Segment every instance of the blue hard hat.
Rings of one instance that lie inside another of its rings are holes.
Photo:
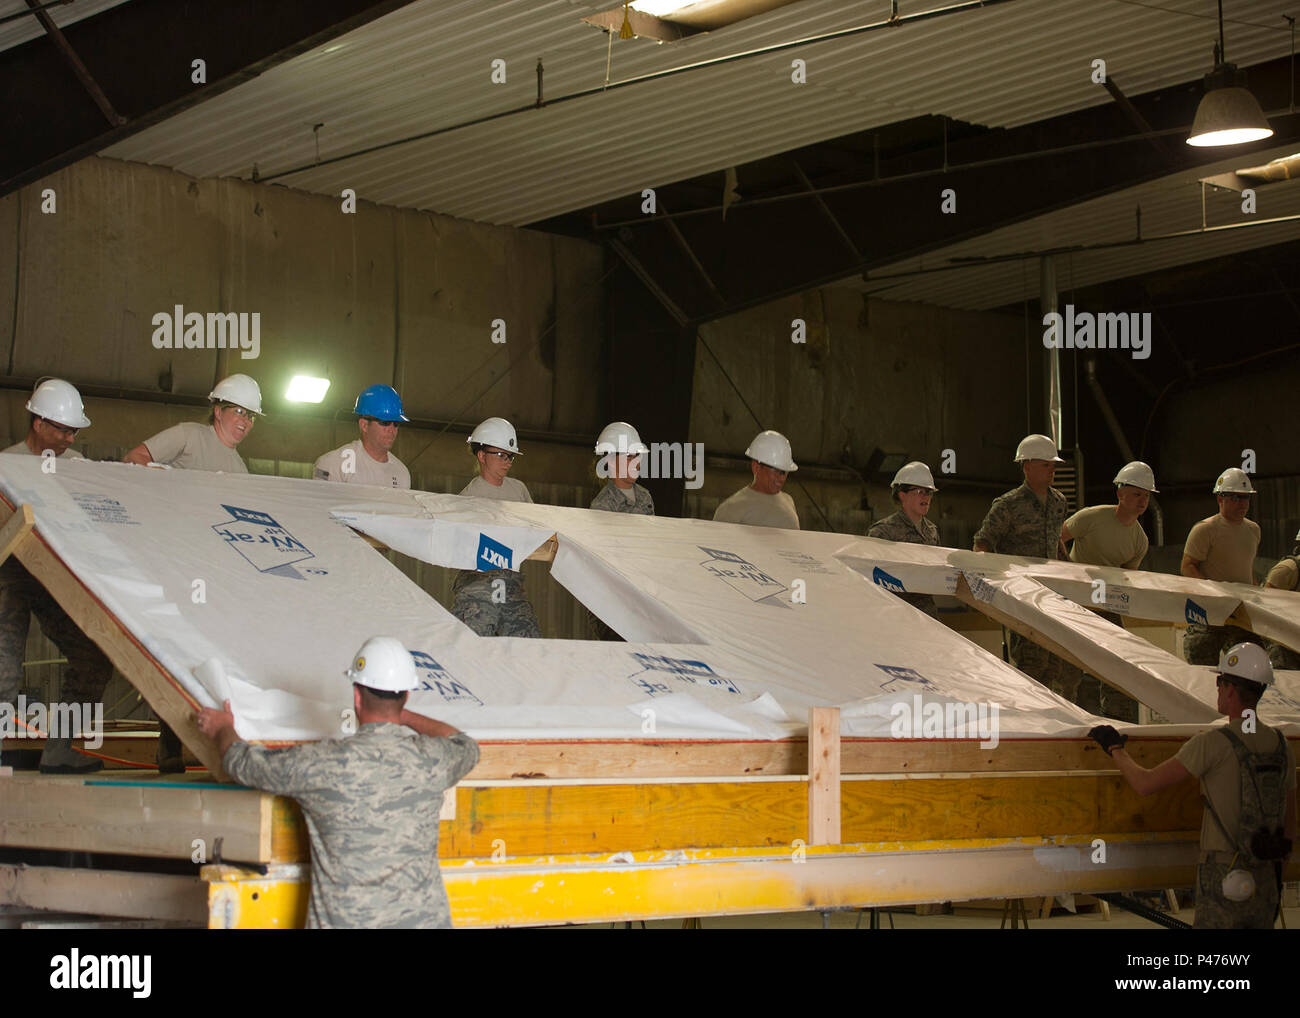
[[[390,385],[376,384],[365,389],[357,398],[353,411],[357,416],[371,417],[385,421],[406,421],[410,420],[403,413],[400,395]]]

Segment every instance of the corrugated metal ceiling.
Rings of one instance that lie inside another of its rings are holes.
[[[838,284],[900,301],[914,301],[957,308],[988,310],[1039,296],[1039,267],[1035,259],[962,267],[887,281],[878,277],[942,266],[957,257],[988,257],[1077,245],[1091,245],[1127,241],[1137,236],[1136,210],[1141,208],[1141,231],[1145,237],[1202,227],[1201,178],[1292,154],[1294,147],[1282,147],[1243,158],[1229,159],[1185,173],[1173,175],[1005,227],[979,237],[874,270],[865,282],[859,279]],[[1196,235],[1107,250],[1075,252],[1056,256],[1057,285],[1060,292],[1297,239],[1300,235],[1300,220]],[[1300,214],[1300,181],[1294,180],[1256,188],[1257,213],[1243,214],[1240,194],[1207,187],[1204,222],[1211,227]]]
[[[75,0],[70,4],[49,8],[46,12],[57,26],[62,28],[125,2],[127,0]],[[44,35],[44,30],[35,16],[30,15],[0,25],[0,52]],[[31,10],[25,0],[0,0],[0,17]]]
[[[1089,76],[1097,57],[1130,96],[1196,78],[1209,69],[1216,30],[1212,0],[1165,0],[1159,5],[1122,0],[1015,0],[1010,3],[703,69],[508,117],[279,178],[289,186],[332,195],[350,186],[368,200],[509,225],[525,224],[655,186],[907,118],[937,113],[988,126],[1017,126],[1112,100]],[[331,157],[530,104],[536,96],[535,64],[542,58],[548,98],[597,86],[605,80],[608,36],[579,19],[613,5],[574,0],[421,0],[104,151],[106,155],[169,166],[198,177],[270,175],[315,161],[318,123],[320,159]],[[889,0],[804,0],[765,15],[667,46],[639,39],[612,42],[612,81],[885,19]],[[1282,16],[1295,0],[1253,0],[1228,5],[1227,40],[1229,57],[1244,66],[1287,55],[1290,38]],[[903,15],[950,6],[952,0],[902,0]],[[796,56],[807,60],[808,84],[792,84],[789,64]],[[491,84],[491,60],[507,60],[507,83]]]

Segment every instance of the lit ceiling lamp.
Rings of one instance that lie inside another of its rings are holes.
[[[1199,147],[1236,145],[1268,138],[1274,133],[1257,100],[1244,86],[1244,78],[1233,64],[1226,62],[1223,33],[1222,0],[1218,0],[1220,38],[1215,48],[1215,68],[1205,79],[1206,93],[1198,106],[1188,144]]]

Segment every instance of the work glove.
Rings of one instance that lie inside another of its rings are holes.
[[[1088,734],[1110,757],[1115,749],[1123,748],[1127,741],[1127,736],[1120,733],[1113,727],[1109,725],[1099,725],[1090,730]]]

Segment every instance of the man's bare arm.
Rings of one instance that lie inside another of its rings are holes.
[[[1201,579],[1207,579],[1199,569],[1201,563],[1191,558],[1190,556],[1184,555],[1181,561],[1180,571],[1184,576]]]
[[[431,737],[449,737],[461,734],[459,730],[445,723],[408,710],[403,708],[400,718],[400,723],[415,730],[419,734]]]
[[[1144,768],[1133,760],[1124,748],[1117,748],[1111,755],[1118,768],[1129,783],[1140,795],[1147,796],[1192,777],[1190,773],[1176,758],[1172,758],[1151,769]]]
[[[123,462],[146,466],[152,461],[152,457],[146,445],[142,442],[124,456]]]

